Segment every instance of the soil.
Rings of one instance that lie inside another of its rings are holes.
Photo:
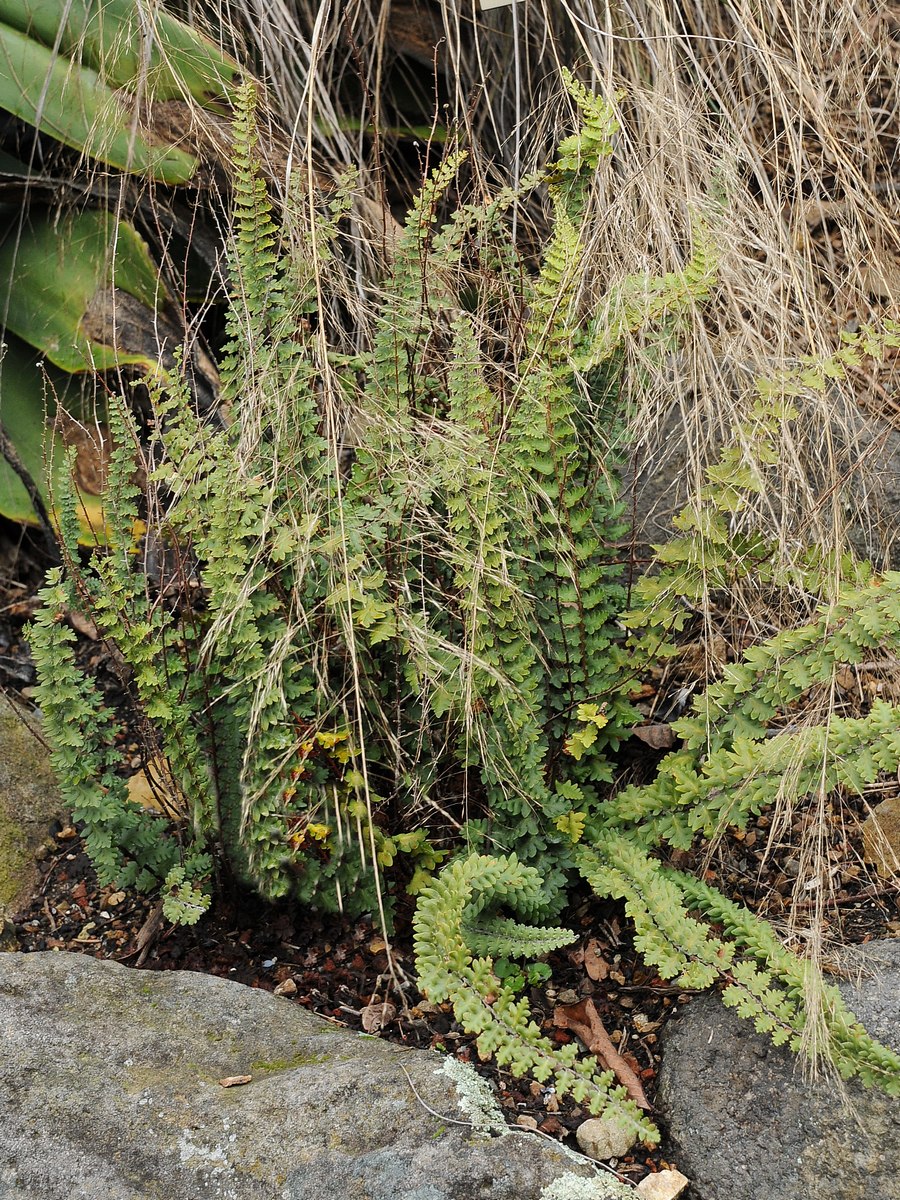
[[[415,988],[410,905],[399,904],[389,952],[383,932],[372,921],[320,915],[291,904],[268,905],[249,895],[226,896],[194,927],[168,927],[154,899],[98,885],[78,828],[60,825],[50,831],[39,860],[40,882],[30,906],[13,916],[20,948],[26,952],[58,949],[94,955],[149,970],[185,969],[205,972],[278,993],[344,1026],[375,1032],[410,1046],[441,1049],[475,1063],[497,1085],[498,1097],[510,1121],[527,1124],[574,1146],[574,1131],[587,1114],[551,1089],[480,1062],[474,1042],[455,1022],[449,1007],[429,1004]],[[567,913],[569,925],[578,936],[573,945],[548,957],[551,979],[526,989],[535,1018],[557,1043],[574,1037],[553,1015],[556,1008],[591,998],[603,1026],[638,1079],[652,1107],[660,1058],[660,1037],[666,1023],[692,996],[658,978],[634,952],[631,926],[618,905],[586,895]],[[712,851],[673,854],[674,866],[704,872],[708,880],[784,927],[801,874],[801,844],[812,815],[800,808],[780,830],[766,813],[742,832],[726,836]],[[853,800],[829,815],[823,836],[831,887],[825,930],[835,945],[900,934],[900,899],[896,885],[871,879],[863,861],[859,827],[866,803]],[[27,701],[35,679],[22,628],[37,606],[36,594],[47,562],[40,538],[13,525],[0,524],[0,684],[16,698]],[[652,1154],[641,1148],[616,1164],[617,1174],[636,1183],[647,1173],[669,1165],[665,1138]],[[86,664],[98,670],[109,700],[121,702],[116,673],[103,644],[84,635],[81,648]],[[651,768],[660,751],[633,737],[622,760],[622,773],[631,776]],[[648,715],[660,710],[660,680],[650,680],[643,689]],[[812,894],[792,907],[795,924],[815,900]],[[134,769],[141,767],[140,740],[128,743]]]

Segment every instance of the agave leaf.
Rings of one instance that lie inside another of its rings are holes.
[[[143,134],[135,117],[92,68],[75,64],[6,24],[0,24],[0,107],[66,145],[82,150],[90,156],[121,170],[136,174],[144,174],[164,183],[183,184],[192,178],[198,166],[197,159],[167,143],[155,144]]]
[[[74,412],[77,417],[86,416],[91,405],[83,396],[80,380],[50,367],[42,367],[33,351],[15,338],[8,338],[0,363],[0,420],[20,460],[51,510],[51,494],[58,494],[62,471],[67,469],[64,450],[67,444],[76,446],[76,481],[79,485],[81,520],[85,541],[92,542],[101,537],[104,526],[101,501],[97,493],[102,490],[103,454],[98,438],[90,439],[93,419],[85,420],[85,436],[79,436],[82,427],[66,413]],[[19,523],[36,524],[37,520],[24,484],[9,464],[0,457],[0,514]],[[50,467],[50,487],[47,478],[48,462]]]
[[[23,179],[28,177],[30,173],[29,168],[23,163],[0,148],[0,176],[11,177],[18,179]]]
[[[214,43],[171,14],[159,8],[156,15],[156,43],[151,61],[150,80],[151,93],[154,99],[176,98],[184,95],[185,88],[198,102],[213,98],[230,100],[232,90],[239,81],[240,69],[236,61],[221,52]]]
[[[156,101],[190,96],[202,102],[210,98],[226,99],[239,67],[208,39],[154,3],[133,0],[0,0],[0,21],[93,71],[111,88],[126,87]]]
[[[166,297],[146,245],[134,229],[104,211],[94,210],[53,220],[49,213],[34,212],[17,239],[9,236],[0,248],[0,278],[11,282],[5,302],[7,327],[63,370],[70,372],[102,371],[132,364],[144,373],[157,372],[156,315]]]

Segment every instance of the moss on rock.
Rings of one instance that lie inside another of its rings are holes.
[[[46,840],[49,827],[55,820],[63,818],[65,811],[57,782],[50,767],[48,751],[40,738],[39,725],[35,717],[0,695],[0,922],[4,911],[14,913],[28,901],[36,879],[35,855],[39,846]]]

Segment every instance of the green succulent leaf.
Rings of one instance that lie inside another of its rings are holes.
[[[158,142],[140,128],[140,123],[114,91],[90,66],[80,66],[6,24],[0,24],[0,107],[58,141],[120,170],[145,175],[165,184],[185,184],[195,175],[198,160],[167,142]]]
[[[209,40],[158,5],[125,0],[0,0],[0,21],[49,48],[98,73],[103,83],[112,88],[133,86],[154,100],[180,98],[188,94],[198,100],[226,96],[237,75],[239,66]]]
[[[32,351],[15,338],[7,338],[0,365],[0,421],[23,466],[37,486],[49,511],[53,511],[52,498],[60,494],[63,475],[68,473],[63,435],[53,425],[59,404],[79,417],[85,404],[78,380],[46,364],[42,366]],[[0,515],[24,524],[36,523],[37,519],[24,484],[6,460],[0,457]],[[102,500],[97,496],[83,489],[78,495],[78,511],[83,539],[92,543],[103,526]]]
[[[69,372],[102,371],[131,364],[150,374],[157,371],[157,357],[148,347],[153,345],[154,315],[165,299],[159,275],[146,246],[133,227],[102,211],[89,211],[55,221],[49,213],[34,213],[18,238],[8,238],[0,248],[0,277],[9,281],[10,292],[4,303],[7,327],[46,356],[55,365]]]

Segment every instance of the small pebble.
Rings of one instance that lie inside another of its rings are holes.
[[[614,1158],[620,1158],[628,1153],[637,1140],[634,1132],[623,1128],[621,1124],[607,1117],[589,1119],[581,1124],[576,1131],[576,1139],[580,1148],[585,1155],[597,1161],[604,1161]]]
[[[689,1179],[678,1170],[665,1169],[647,1176],[637,1184],[636,1193],[645,1200],[676,1200],[685,1190],[689,1184]]]

